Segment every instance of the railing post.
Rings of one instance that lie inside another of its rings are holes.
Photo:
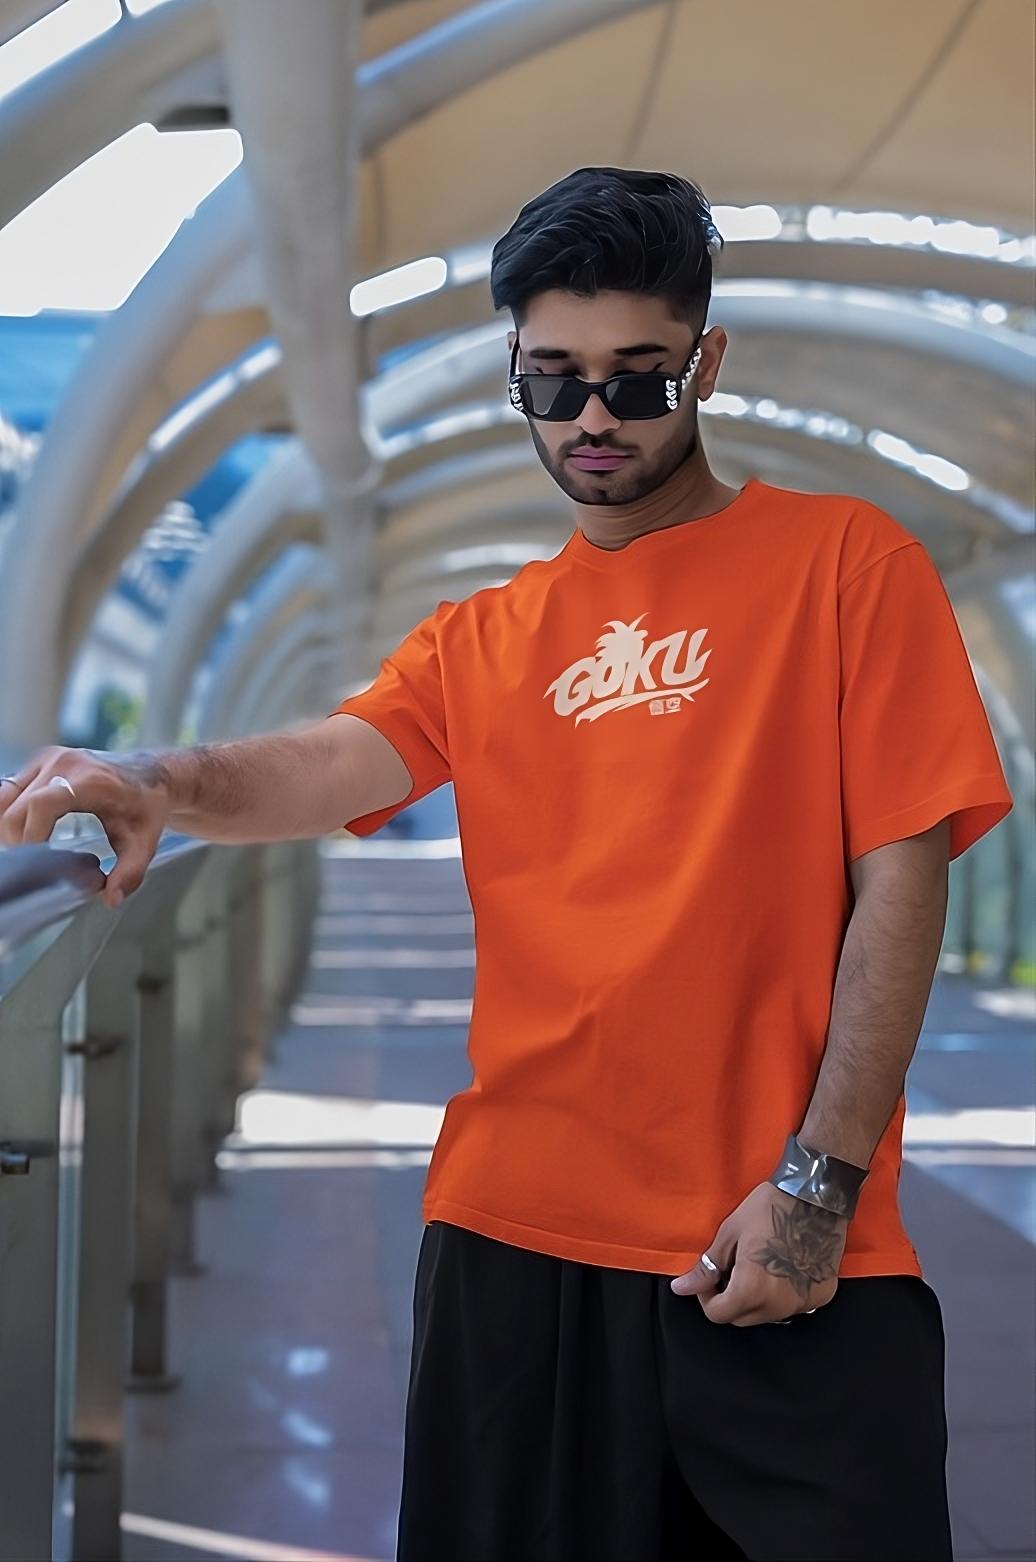
[[[84,1056],[83,1116],[84,1126],[80,1200],[79,1268],[75,1386],[71,1439],[58,1467],[72,1472],[74,1494],[73,1555],[77,1562],[111,1562],[121,1556],[120,1524],[123,1451],[123,1393],[128,1344],[128,1306],[137,1114],[140,1014],[138,982],[142,954],[126,917],[86,978],[86,1036],[67,1044],[67,1050]]]
[[[112,931],[112,912],[100,908],[79,915],[54,936],[45,935],[0,967],[0,1380],[5,1414],[0,1418],[0,1562],[51,1557],[55,1507],[55,1451],[67,1430],[58,1415],[57,1372],[64,1369],[65,1335],[59,1351],[59,1313],[74,1342],[75,1297],[64,1294],[60,1281],[67,1273],[75,1284],[75,1266],[60,1264],[77,1219],[79,1102],[72,1091],[63,1102],[63,1013],[86,967]],[[63,1133],[68,1142],[67,1164],[63,1150]],[[61,1124],[63,1103],[69,1121]]]
[[[286,1017],[286,995],[289,984],[290,934],[293,913],[291,901],[294,885],[292,870],[294,861],[291,843],[275,843],[265,847],[262,887],[263,902],[262,937],[262,974],[267,1035],[273,1038]],[[267,1056],[274,1056],[272,1045]]]
[[[0,1146],[7,1146],[7,1170],[0,1177],[0,1373],[6,1410],[0,1421],[0,1468],[6,1492],[0,1529],[0,1560],[10,1562],[50,1555],[53,1496],[53,1452],[55,1440],[55,1356],[58,1231],[58,1107],[60,1095],[60,1013],[41,1020],[44,999],[40,991],[7,994],[0,1010]],[[40,988],[40,970],[28,973],[29,990]]]
[[[204,1065],[201,1134],[203,1147],[202,1186],[207,1192],[222,1192],[215,1154],[228,1129],[222,1112],[227,1092],[232,1086],[237,1048],[234,1032],[234,1000],[229,988],[230,930],[233,875],[239,848],[227,847],[216,856],[207,882],[209,887],[207,931],[204,954],[206,1002],[203,1061]]]
[[[133,1390],[166,1390],[178,1381],[166,1371],[166,1301],[170,1254],[173,1107],[172,1100],[177,1086],[173,1066],[176,941],[176,904],[168,901],[145,938],[138,981],[141,1044],[138,1073],[133,1262],[130,1296],[132,1307],[132,1329],[127,1387]]]
[[[209,856],[178,909],[174,982],[174,1066],[170,1259],[172,1272],[184,1275],[198,1275],[204,1270],[195,1253],[194,1200],[205,1181],[205,1147],[201,1132],[205,1116],[206,1084],[212,1064],[207,1054],[211,1041],[209,1031],[210,1009],[207,985],[207,944],[212,876],[218,867],[215,855]]]
[[[261,983],[262,929],[261,865],[260,848],[241,855],[235,868],[230,918],[229,975],[233,1035],[235,1042],[232,1072],[224,1082],[223,1118],[228,1132],[234,1128],[237,1099],[241,1093],[252,1088],[262,1073],[264,1020]]]

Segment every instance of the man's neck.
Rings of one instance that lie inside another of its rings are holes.
[[[658,487],[643,497],[624,504],[590,504],[574,501],[575,522],[591,544],[610,550],[620,549],[633,539],[647,533],[716,513],[736,498],[740,490],[718,482],[705,463],[684,462]]]

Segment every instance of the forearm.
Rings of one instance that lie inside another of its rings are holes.
[[[921,1029],[944,932],[946,908],[946,872],[931,872],[915,860],[908,871],[875,878],[857,897],[845,935],[834,987],[827,1043],[814,1091],[797,1136],[806,1147],[826,1152],[858,1166],[867,1166],[902,1092],[904,1078]]]
[[[147,785],[165,785],[170,802],[169,827],[200,838],[225,843],[258,843],[315,837],[341,822],[335,816],[332,765],[321,762],[319,735],[308,728],[293,732],[283,731],[234,741],[138,751],[115,757]]]

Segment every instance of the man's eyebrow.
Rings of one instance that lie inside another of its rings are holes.
[[[651,342],[647,342],[613,349],[613,356],[617,358],[625,358],[649,355],[664,355],[673,350],[669,345]],[[552,360],[563,360],[579,356],[569,350],[553,347],[536,347],[528,350],[523,349],[524,356],[529,359]]]

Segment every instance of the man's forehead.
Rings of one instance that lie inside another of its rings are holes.
[[[672,317],[664,301],[650,296],[630,301],[628,296],[600,294],[587,299],[549,292],[532,301],[519,333],[524,356],[542,360],[563,358],[588,359],[632,359],[668,353],[683,344],[688,327]]]
[[[654,339],[605,345],[597,344],[590,346],[565,345],[554,341],[529,341],[523,336],[522,341],[523,352],[526,358],[546,361],[567,358],[605,358],[628,359],[667,354],[675,345]]]

